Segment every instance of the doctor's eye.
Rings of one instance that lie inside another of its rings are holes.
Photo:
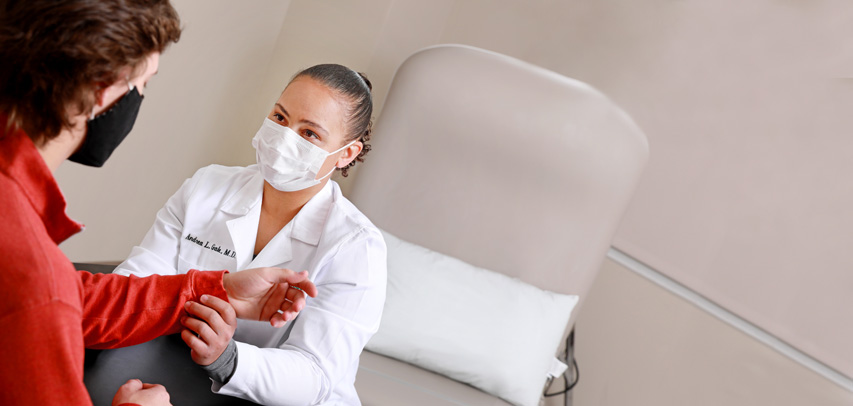
[[[274,113],[273,116],[276,120],[280,122],[284,122],[284,117],[282,114],[278,113]]]
[[[307,129],[303,132],[306,137],[310,138],[319,139],[319,136],[313,131],[309,129]]]

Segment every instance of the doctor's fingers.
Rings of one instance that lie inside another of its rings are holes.
[[[185,309],[190,315],[207,322],[208,325],[218,332],[223,330],[228,326],[236,326],[236,322],[232,323],[227,323],[222,316],[216,309],[200,303],[189,301],[185,305]]]
[[[224,321],[229,325],[236,326],[236,312],[231,304],[226,301],[214,296],[208,295],[202,295],[200,299],[203,304],[217,311]]]
[[[278,328],[284,326],[286,322],[295,319],[299,312],[305,305],[305,295],[297,289],[294,289],[286,284],[280,284],[265,305],[264,313],[262,313],[262,318],[269,320],[271,325]]]
[[[275,313],[270,319],[270,323],[272,326],[277,328],[282,327],[287,323],[285,322],[291,321],[297,317],[298,313],[291,310],[281,311],[283,312]]]
[[[181,332],[181,337],[182,339],[192,351],[198,352],[208,347],[207,343],[205,343],[202,339],[198,337],[197,333],[185,327]]]
[[[218,331],[204,321],[190,317],[185,317],[181,319],[182,325],[205,343],[209,345],[214,344],[221,340],[224,340],[224,337],[220,337],[220,335],[228,335],[227,331],[222,331],[226,329]],[[230,339],[230,335],[226,338]]]
[[[263,304],[262,305],[259,321],[269,320],[276,314],[281,307],[283,303],[286,303],[286,296],[288,288],[288,284],[284,283],[278,283],[272,287]]]
[[[181,338],[191,350],[191,357],[193,361],[200,365],[208,365],[213,362],[207,362],[210,357],[209,356],[212,351],[210,346],[199,338],[191,330],[184,328],[181,333]]]
[[[284,314],[286,320],[291,320],[295,318],[301,310],[303,310],[306,304],[306,299],[304,294],[299,290],[291,288],[287,290],[286,298],[279,308],[280,312]]]
[[[277,279],[272,283],[287,284],[298,287],[304,291],[308,296],[315,297],[317,294],[317,287],[310,281],[308,272],[304,270],[299,272],[296,272],[288,269],[276,268],[268,268],[269,272],[273,272],[273,278]]]
[[[306,298],[304,294],[301,290],[292,288],[287,289],[286,299],[280,308],[280,313],[285,321],[289,321],[295,319],[299,312],[303,310],[306,304]]]
[[[303,292],[307,295],[311,297],[316,297],[318,293],[318,289],[313,282],[309,280],[307,280],[296,283],[289,284],[294,288],[297,288]]]
[[[219,315],[211,309],[211,314],[208,315],[209,320],[202,320],[192,317],[185,317],[181,319],[182,325],[190,330],[208,345],[222,346],[226,345],[233,335],[236,329],[236,323],[232,325],[226,323]]]
[[[304,305],[306,299],[306,295],[305,291],[300,288],[296,286],[290,286],[286,291],[286,299],[293,303],[299,302]],[[300,308],[296,310],[301,310],[301,306]]]
[[[279,287],[280,291],[275,292],[279,295],[283,295],[283,297],[276,297],[277,301],[273,302],[278,306],[273,310],[278,313],[292,313],[292,317],[285,319],[288,320],[292,320],[298,312],[304,308],[306,300],[304,291],[299,288],[285,284],[280,284]]]

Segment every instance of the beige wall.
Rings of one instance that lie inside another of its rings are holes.
[[[838,406],[853,404],[853,394],[681,299],[662,290],[657,286],[611,260],[607,259],[577,322],[576,349],[581,378],[574,394],[574,404],[580,406],[660,406],[664,405],[715,406],[798,406],[805,405]],[[547,405],[554,406],[562,404],[556,401]]]
[[[853,262],[844,252],[853,244],[853,191],[843,176],[853,170],[851,128],[853,60],[853,5],[845,1],[778,1],[734,2],[667,1],[439,0],[368,0],[357,2],[317,0],[239,2],[176,0],[186,26],[183,40],[164,55],[159,76],[151,84],[135,131],[102,171],[64,164],[57,175],[70,202],[69,212],[90,228],[62,246],[73,260],[121,260],[146,231],[156,210],[192,171],[208,163],[247,164],[254,161],[250,140],[270,104],[295,70],[321,62],[339,62],[365,72],[373,79],[378,112],[395,68],[414,50],[437,43],[463,43],[501,52],[587,82],[606,93],[631,114],[649,136],[653,156],[614,245],[841,372],[853,377],[853,327],[846,304],[853,295]],[[806,400],[817,391],[835,400],[849,402],[849,394],[744,336],[702,314],[674,309],[684,302],[623,272],[606,269],[580,321],[579,357],[589,350],[592,376],[577,392],[579,404],[692,404],[690,395],[715,389],[704,384],[710,377],[728,401],[707,404],[763,404],[777,398],[770,383],[807,387],[790,398]],[[715,352],[708,353],[705,337],[720,338]],[[734,370],[749,374],[743,379],[727,378]],[[640,393],[644,402],[629,402],[631,393]],[[637,293],[636,303],[626,301],[624,293]],[[640,343],[625,339],[642,332]]]

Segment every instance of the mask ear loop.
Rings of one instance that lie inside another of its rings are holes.
[[[341,148],[328,154],[327,157],[335,154],[349,147],[357,141],[358,141],[358,139],[354,139],[353,141]],[[338,169],[336,165],[334,165],[331,171],[326,175],[318,179],[317,180],[317,181],[321,181],[328,177],[332,175],[336,169]]]

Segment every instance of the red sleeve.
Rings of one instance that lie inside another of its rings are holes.
[[[113,274],[94,274],[84,271],[77,271],[82,284],[83,306],[82,330],[86,348],[102,349],[123,347],[142,343],[163,335],[175,333],[181,330],[180,318],[185,314],[183,307],[184,303],[189,300],[198,301],[202,294],[210,294],[228,301],[222,282],[224,271],[204,271],[190,270],[186,275],[154,275],[143,278]]]

